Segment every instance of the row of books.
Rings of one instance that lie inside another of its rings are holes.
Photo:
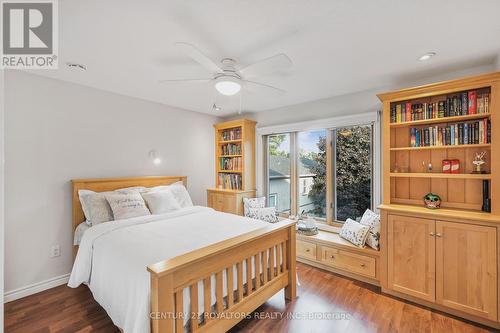
[[[221,155],[241,155],[241,144],[225,144],[220,147],[221,151]]]
[[[491,142],[491,121],[484,119],[479,121],[463,123],[451,124],[444,126],[434,126],[422,128],[410,128],[410,143],[411,147],[441,146],[452,145],[482,144]]]
[[[220,158],[220,170],[227,170],[238,171],[242,169],[242,158],[240,157],[230,157],[226,158]]]
[[[446,99],[438,102],[430,103],[416,103],[406,102],[397,104],[391,106],[391,123],[398,123],[410,121],[432,119],[456,116],[470,115],[475,114],[490,113],[489,104],[490,98],[489,93],[479,93],[476,91],[463,92],[457,95],[447,97]]]
[[[218,184],[220,188],[224,189],[241,190],[242,188],[242,180],[241,175],[237,174],[229,174],[219,173],[218,176]]]
[[[241,129],[239,126],[238,128],[228,129],[221,131],[221,140],[225,141],[232,140],[237,140],[241,139]]]

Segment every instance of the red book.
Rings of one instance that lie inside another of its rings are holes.
[[[412,120],[411,115],[411,104],[412,103],[408,102],[406,104],[406,121],[410,121]]]
[[[477,92],[475,91],[469,91],[468,94],[468,114],[476,114],[477,112]]]

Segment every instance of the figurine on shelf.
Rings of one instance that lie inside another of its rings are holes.
[[[471,173],[478,174],[482,174],[486,173],[486,172],[482,170],[482,165],[486,163],[484,159],[485,159],[486,151],[482,151],[475,154],[475,157],[472,163],[475,165],[475,170]]]
[[[431,209],[440,209],[441,199],[438,194],[429,193],[425,195],[423,199],[424,201],[425,207]]]

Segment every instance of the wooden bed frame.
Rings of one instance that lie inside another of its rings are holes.
[[[296,297],[296,265],[295,222],[283,222],[276,224],[271,224],[265,228],[250,232],[167,260],[152,264],[147,267],[151,277],[151,332],[156,333],[184,333],[183,308],[183,289],[190,288],[190,310],[188,322],[191,332],[220,332],[228,330],[282,289],[285,288],[285,298],[290,301]],[[187,185],[187,176],[158,176],[150,177],[96,179],[83,179],[73,180],[73,233],[79,224],[85,220],[78,196],[78,190],[86,189],[98,192],[115,190],[121,188],[135,186],[144,186],[148,187],[171,184],[180,181]],[[204,319],[198,318],[198,281],[203,281],[204,309]],[[211,278],[215,274],[215,296],[216,300],[215,311],[210,307],[211,291]],[[243,264],[252,269],[246,271],[246,280],[252,283],[243,283]],[[229,290],[225,298],[223,294],[223,279],[226,279]],[[251,265],[252,259],[262,265]],[[236,289],[231,288],[236,280]],[[236,275],[232,272],[235,265]],[[74,247],[75,255],[78,248]]]

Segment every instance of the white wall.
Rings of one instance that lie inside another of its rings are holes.
[[[252,119],[258,122],[257,127],[262,127],[303,121],[314,120],[360,113],[371,112],[375,112],[381,109],[381,103],[375,94],[410,87],[468,76],[500,70],[500,66],[497,70],[495,63],[489,65],[474,67],[439,75],[419,77],[413,76],[402,77],[398,79],[390,86],[382,87],[333,97],[265,111],[249,113],[244,113],[240,116],[232,116],[224,119],[235,119],[241,117]]]
[[[46,78],[17,71],[7,71],[5,81],[5,111],[6,203],[5,294],[22,287],[69,273],[72,265],[71,194],[70,180],[74,178],[138,176],[145,175],[187,175],[189,190],[195,204],[206,204],[206,188],[214,185],[213,140],[213,123],[219,121],[216,117],[170,107],[61,81]],[[147,153],[152,149],[157,149],[162,165],[154,166]],[[50,258],[50,249],[53,244],[61,244],[62,257]]]
[[[4,284],[4,132],[4,71],[0,69],[0,332],[3,332],[4,323],[4,310],[3,306]]]

